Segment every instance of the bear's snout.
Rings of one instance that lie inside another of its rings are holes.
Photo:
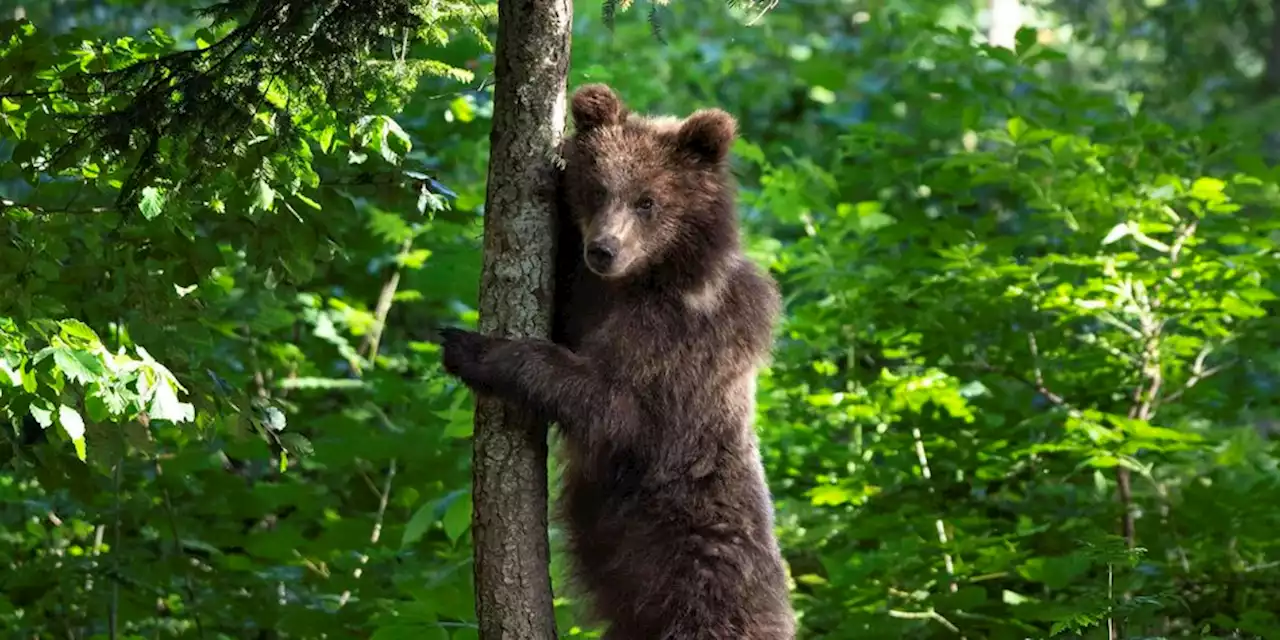
[[[618,238],[610,236],[593,240],[587,245],[585,259],[589,267],[594,271],[600,274],[606,274],[612,269],[620,244]]]

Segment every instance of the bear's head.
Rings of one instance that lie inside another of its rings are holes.
[[[599,84],[583,86],[574,94],[571,107],[575,130],[564,146],[563,194],[570,216],[582,234],[585,265],[605,280],[624,280],[643,274],[695,278],[738,245],[733,182],[727,161],[736,133],[736,122],[728,113],[717,109],[701,110],[683,119],[665,117],[649,118],[632,114],[609,87]]]

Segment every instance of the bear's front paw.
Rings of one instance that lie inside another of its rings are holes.
[[[486,357],[496,344],[497,340],[479,333],[455,328],[444,328],[439,330],[443,354],[442,361],[444,369],[478,391],[490,387]]]

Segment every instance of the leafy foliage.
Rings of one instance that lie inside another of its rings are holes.
[[[1280,186],[1266,80],[1267,32],[1215,4],[1063,1],[1035,5],[1013,51],[983,45],[981,14],[955,2],[816,0],[764,8],[676,3],[661,8],[662,43],[645,20],[621,20],[622,3],[578,6],[571,83],[610,82],[638,109],[681,113],[716,104],[738,115],[744,138],[736,149],[750,252],[782,281],[788,316],[758,390],[759,430],[804,638],[1267,637],[1280,633],[1279,607],[1276,329]],[[27,21],[0,22],[0,217],[0,401],[11,458],[0,469],[0,626],[22,636],[93,635],[475,637],[470,564],[469,395],[442,375],[425,327],[474,320],[490,102],[492,4],[272,0],[216,3],[204,17],[117,2],[86,29],[34,5]],[[557,555],[557,611],[562,637],[592,637]]]

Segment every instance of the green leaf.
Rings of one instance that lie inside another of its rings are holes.
[[[314,447],[310,440],[299,434],[295,433],[287,433],[280,436],[280,443],[291,453],[300,458],[308,457],[314,454]]]
[[[837,100],[837,95],[831,90],[825,87],[816,85],[810,87],[809,94],[809,98],[820,104],[827,105],[832,104]]]
[[[85,400],[85,409],[90,419],[99,422],[109,421],[112,417],[112,412],[103,398],[100,390],[86,395]]]
[[[1028,129],[1027,123],[1023,119],[1016,117],[1008,119],[1006,126],[1007,131],[1014,142],[1018,142],[1022,136]]]
[[[451,541],[455,541],[470,527],[472,511],[472,498],[469,492],[460,496],[449,505],[443,517],[443,524],[445,532]]]
[[[1220,304],[1222,310],[1229,315],[1242,318],[1261,318],[1267,315],[1265,310],[1260,307],[1233,294],[1224,297]]]
[[[329,125],[322,129],[318,137],[318,138],[322,151],[326,153],[331,153],[333,150],[333,144],[336,133],[336,127],[332,125]]]
[[[1038,44],[1038,29],[1028,26],[1022,26],[1017,31],[1015,35],[1015,52],[1020,56],[1027,54],[1030,51]]]
[[[1098,469],[1102,469],[1118,467],[1123,467],[1144,476],[1150,473],[1150,467],[1146,466],[1130,457],[1124,456],[1116,456],[1108,454],[1098,454],[1092,456],[1080,465],[1082,467],[1090,467]]]
[[[322,210],[323,207],[317,202],[311,198],[301,193],[295,193],[294,196],[309,207],[316,210]]]
[[[882,212],[882,204],[877,201],[865,201],[852,205],[843,202],[837,206],[837,216],[841,218],[856,217],[855,229],[860,233],[870,233],[897,223],[897,219]]]
[[[1226,185],[1224,181],[1215,178],[1203,177],[1196,180],[1191,187],[1190,194],[1192,197],[1202,201],[1211,201],[1220,199],[1224,197],[1223,191]]]
[[[1259,287],[1253,287],[1236,291],[1235,294],[1244,300],[1251,302],[1264,302],[1278,299],[1276,294],[1267,289]]]
[[[37,390],[38,384],[34,368],[30,366],[26,366],[21,369],[20,373],[22,377],[22,386],[24,391],[30,394],[34,394]]]
[[[810,490],[809,493],[812,504],[816,506],[836,506],[847,503],[853,499],[853,494],[848,490],[842,487],[831,485],[820,485]]]
[[[468,96],[461,96],[451,101],[449,107],[449,115],[453,118],[462,123],[468,123],[475,119],[475,109],[473,100]]]
[[[428,258],[431,256],[432,252],[427,249],[415,249],[408,252],[399,254],[396,258],[397,262],[402,266],[408,269],[421,269]]]
[[[87,383],[101,376],[105,370],[100,360],[96,357],[86,352],[63,347],[55,347],[52,351],[55,363],[68,379],[82,384]]]
[[[65,339],[75,338],[89,345],[97,345],[101,344],[101,340],[93,330],[81,321],[76,319],[66,319],[58,322]]]
[[[271,211],[274,206],[275,192],[266,180],[260,179],[256,182],[253,194],[253,199],[251,203],[251,211]]]
[[[412,149],[410,138],[393,118],[382,115],[378,116],[367,116],[361,119],[353,128],[358,134],[361,140],[369,140],[371,132],[375,137],[373,145],[387,163],[398,163],[401,157]]]
[[[1136,116],[1139,111],[1144,100],[1144,93],[1140,92],[1134,92],[1126,95],[1125,98],[1125,106],[1130,116]]]
[[[1096,455],[1089,458],[1087,462],[1088,465],[1095,468],[1112,468],[1120,465],[1120,459],[1110,455]]]
[[[403,532],[400,548],[404,549],[418,542],[436,519],[436,503],[428,502],[418,508],[407,523]]]
[[[445,437],[463,439],[472,437],[474,430],[474,424],[473,413],[468,409],[464,409],[463,404],[468,400],[465,394],[458,393],[454,395],[449,408],[443,411],[436,412],[437,416],[445,420],[447,424],[444,433]]]
[[[767,161],[763,151],[759,146],[739,137],[734,143],[733,148],[734,155],[741,159],[762,167],[767,165]]]

